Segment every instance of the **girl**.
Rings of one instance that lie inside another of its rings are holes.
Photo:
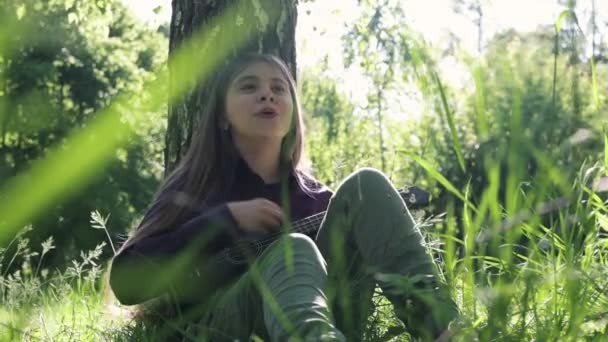
[[[119,302],[129,305],[141,303],[167,294],[181,317],[195,323],[196,334],[214,340],[247,340],[252,333],[274,342],[297,338],[307,341],[360,340],[370,309],[372,293],[377,283],[393,304],[397,315],[412,335],[428,338],[438,337],[458,312],[438,278],[436,267],[423,245],[423,239],[403,201],[388,179],[378,171],[366,168],[353,173],[333,192],[303,170],[303,124],[294,81],[286,65],[278,58],[270,55],[248,54],[229,62],[214,81],[191,146],[177,167],[162,184],[152,205],[134,234],[122,246],[113,261],[110,284]],[[277,239],[246,267],[236,270],[214,269],[212,260],[222,251],[244,240],[269,241],[280,234]],[[319,227],[304,234],[289,231],[290,224],[327,210]]]

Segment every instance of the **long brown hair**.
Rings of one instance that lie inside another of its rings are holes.
[[[296,178],[305,175],[303,136],[304,126],[296,90],[295,81],[288,68],[282,60],[272,55],[252,53],[242,55],[231,61],[219,71],[210,86],[209,96],[204,103],[197,128],[194,133],[191,145],[176,167],[161,184],[152,204],[156,214],[146,216],[135,232],[123,245],[123,249],[144,237],[160,231],[167,230],[176,225],[187,211],[199,206],[214,193],[228,186],[238,158],[238,152],[232,140],[230,131],[221,127],[225,113],[225,101],[228,88],[232,82],[245,68],[254,63],[263,62],[277,68],[288,83],[294,107],[290,130],[284,138],[281,147],[281,165],[293,168]],[[300,184],[306,187],[306,182],[300,179]],[[172,196],[167,196],[169,191]]]

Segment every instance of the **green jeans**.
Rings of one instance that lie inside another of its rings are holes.
[[[394,306],[396,313],[412,334],[425,338],[437,336],[457,314],[457,309],[445,290],[445,286],[438,280],[436,266],[423,243],[423,239],[403,200],[387,178],[380,172],[366,167],[347,177],[337,189],[331,200],[315,241],[302,234],[292,233],[273,243],[238,281],[212,301],[211,308],[199,322],[199,333],[212,341],[223,340],[247,341],[254,332],[266,340],[275,341],[299,340],[308,341],[359,341],[370,311],[374,289],[377,283]]]

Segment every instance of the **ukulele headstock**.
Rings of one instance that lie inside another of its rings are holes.
[[[399,189],[399,193],[407,205],[408,209],[412,210],[416,210],[421,209],[430,205],[431,195],[430,193],[418,187],[414,186],[410,186]]]

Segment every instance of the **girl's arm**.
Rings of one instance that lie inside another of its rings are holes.
[[[178,297],[188,296],[180,291],[187,282],[192,283],[193,264],[206,254],[208,255],[233,243],[238,233],[237,224],[226,204],[220,204],[212,207],[208,207],[196,212],[184,223],[174,229],[164,230],[160,233],[145,237],[123,249],[114,257],[110,277],[110,285],[116,297],[122,304],[129,305],[138,304],[163,294],[170,290]],[[158,206],[153,206],[145,216],[142,223],[158,214]]]

